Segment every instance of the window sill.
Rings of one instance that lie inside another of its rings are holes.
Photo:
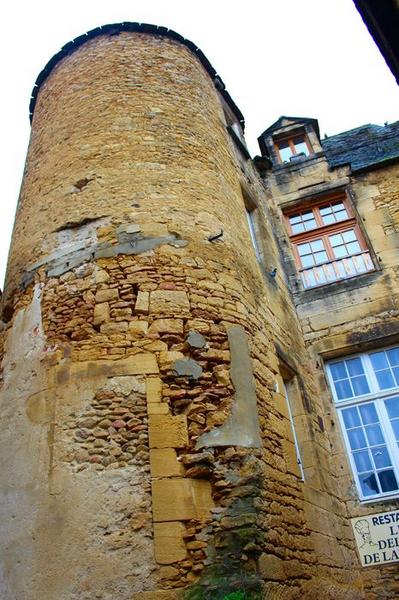
[[[318,152],[302,158],[291,162],[277,163],[273,164],[272,170],[274,171],[287,170],[294,171],[310,164],[323,157],[324,159],[324,152]]]
[[[384,502],[391,502],[395,500],[399,499],[399,492],[395,492],[395,493],[388,496],[389,495],[381,497],[383,496],[376,497],[372,499],[359,499],[359,503],[362,505],[379,504],[383,503]]]
[[[336,294],[344,293],[370,285],[380,277],[382,272],[379,268],[365,273],[346,278],[312,287],[307,289],[303,288],[301,282],[298,283],[297,290],[291,285],[294,296],[304,302],[308,302],[326,298],[327,294],[329,296]]]

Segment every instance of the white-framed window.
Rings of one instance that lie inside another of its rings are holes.
[[[399,345],[334,360],[327,364],[327,374],[337,409],[350,462],[361,500],[365,501],[383,499],[399,496]]]

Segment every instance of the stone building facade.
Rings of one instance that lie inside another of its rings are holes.
[[[1,358],[1,597],[5,600],[131,600],[297,598],[374,599],[398,597],[399,585],[394,542],[374,540],[368,516],[390,513],[393,541],[399,505],[397,441],[398,341],[398,126],[367,126],[321,141],[315,119],[282,117],[259,137],[261,155],[252,160],[245,146],[243,118],[211,64],[195,45],[165,28],[127,23],[96,29],[66,45],[39,76],[31,101],[32,131],[2,299]],[[356,548],[369,544],[368,559]]]

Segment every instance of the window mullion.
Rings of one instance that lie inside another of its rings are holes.
[[[362,361],[364,369],[369,385],[371,393],[376,394],[380,392],[378,384],[370,358],[368,354],[359,355]]]

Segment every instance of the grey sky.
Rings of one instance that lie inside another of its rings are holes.
[[[4,277],[10,236],[29,135],[28,106],[32,87],[39,72],[50,58],[69,40],[99,25],[123,21],[155,23],[175,30],[198,45],[224,80],[228,90],[246,118],[246,138],[252,155],[258,153],[256,137],[282,114],[314,117],[319,120],[321,133],[333,134],[370,122],[381,124],[399,119],[399,92],[394,79],[364,25],[351,0],[251,0],[237,4],[227,0],[204,0],[197,2],[178,0],[152,0],[145,4],[136,0],[71,0],[61,3],[42,0],[27,2],[20,0],[3,10],[3,27],[0,39],[3,66],[1,106],[1,129],[2,199],[0,205],[0,288]]]

